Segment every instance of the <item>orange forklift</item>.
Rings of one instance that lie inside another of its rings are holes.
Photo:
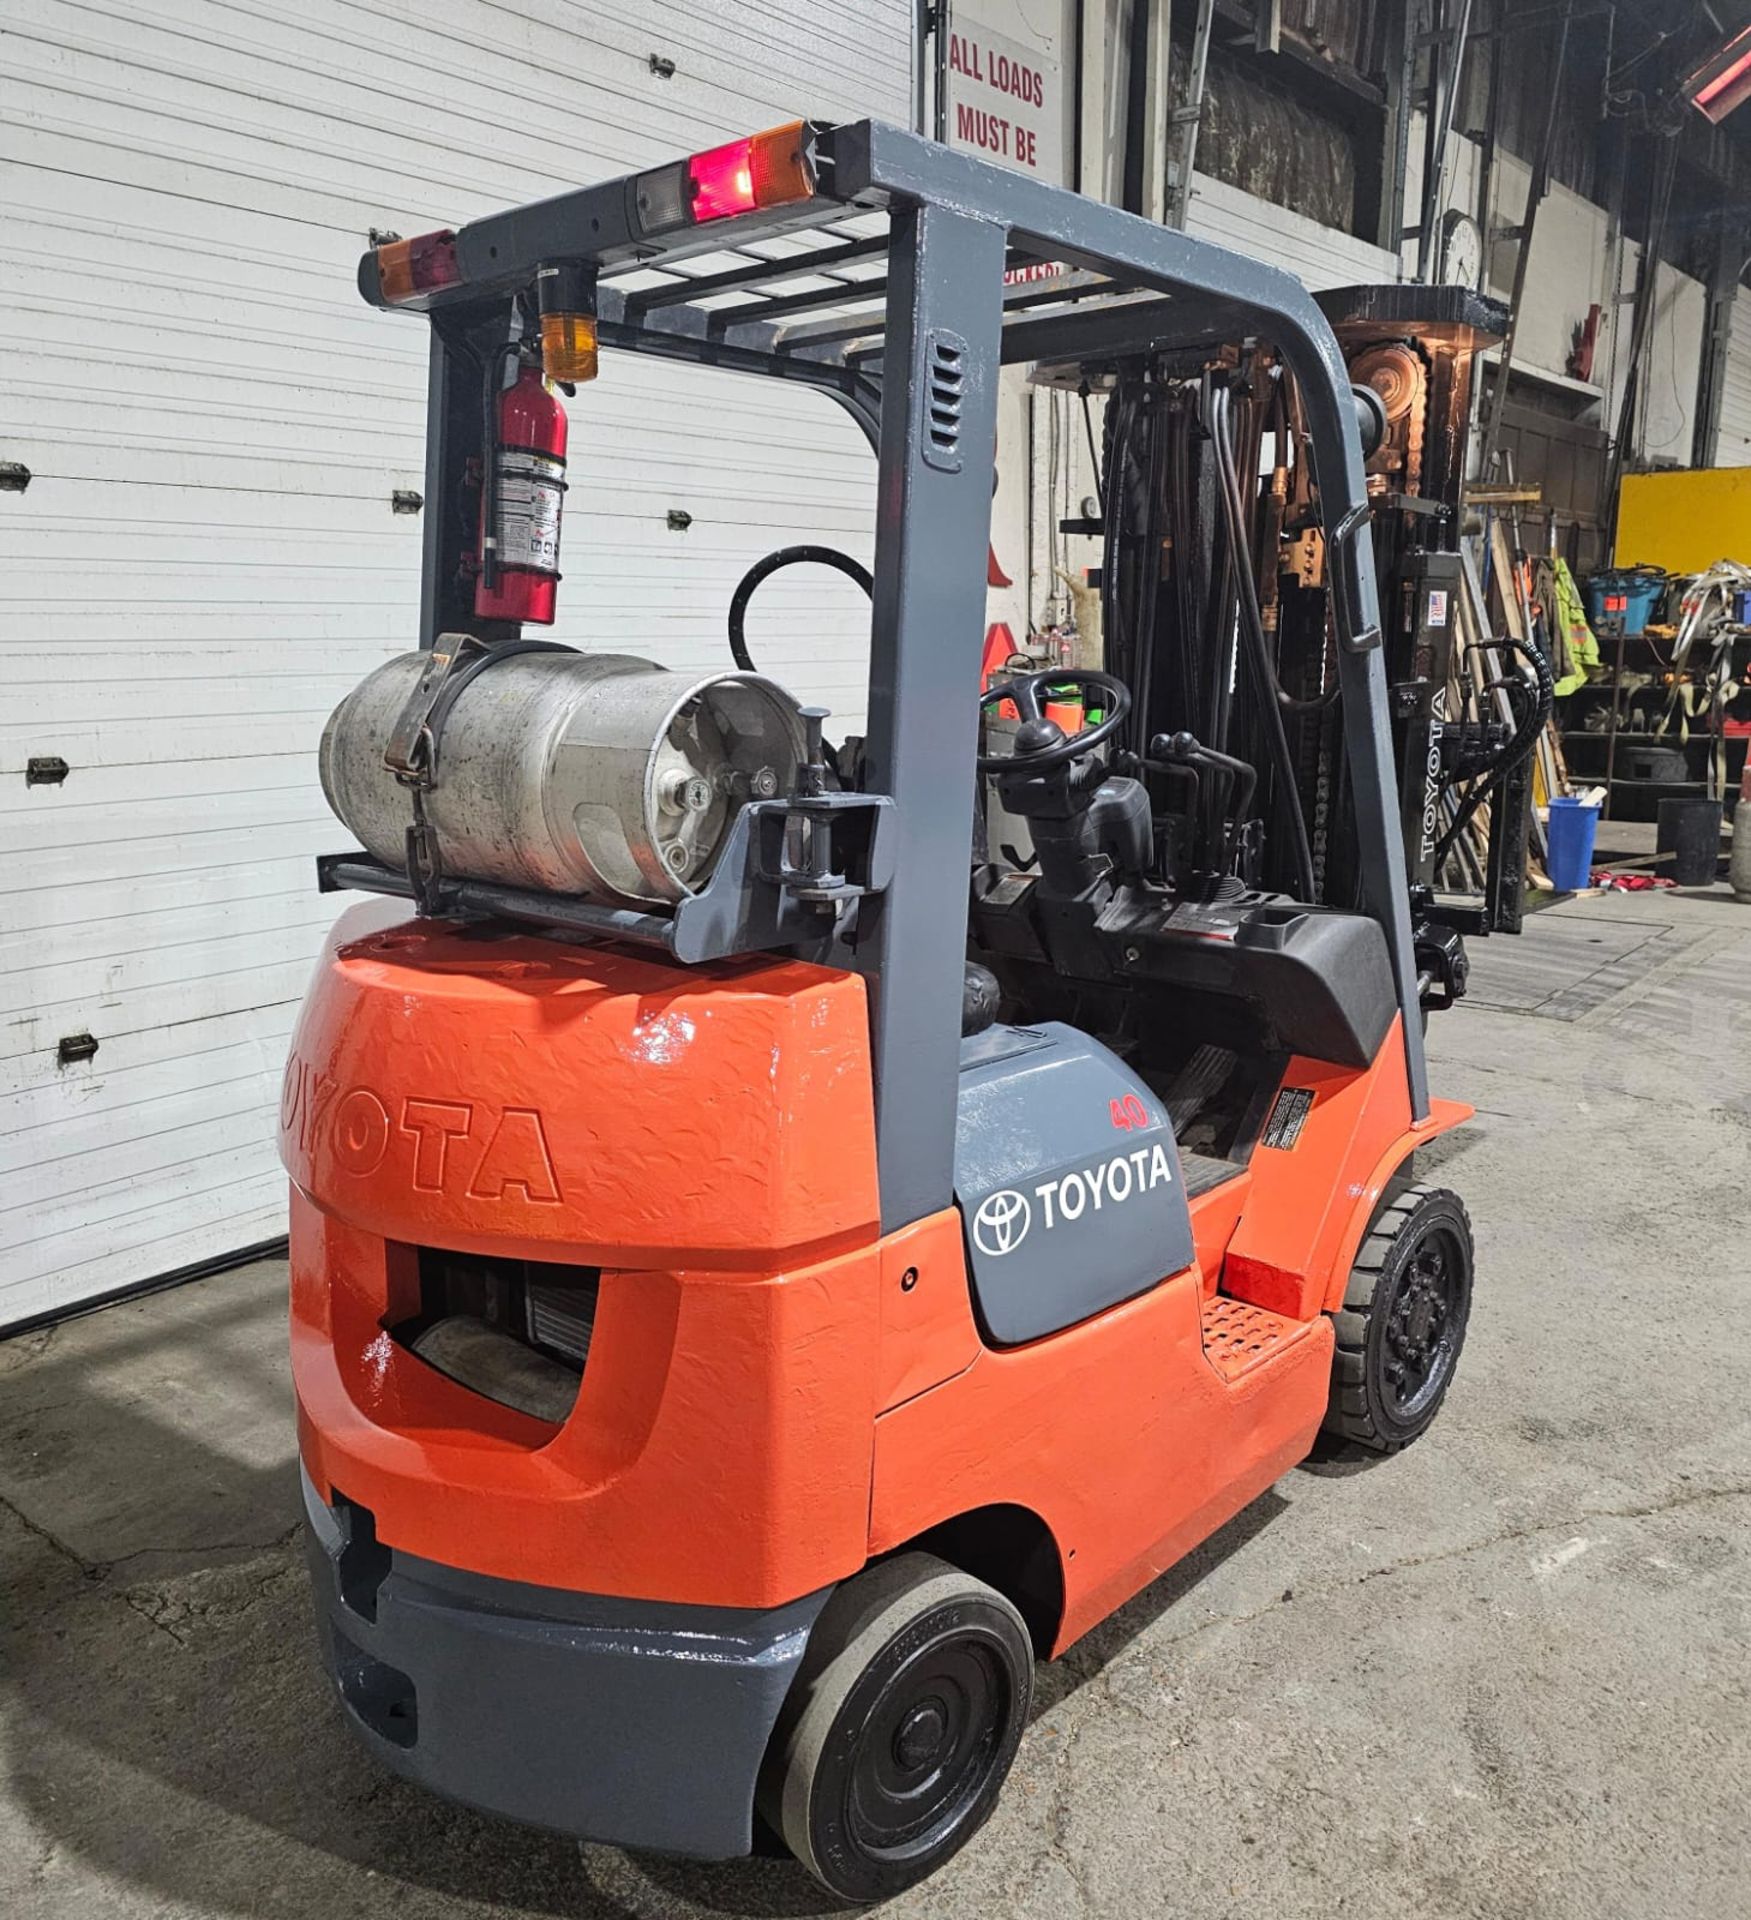
[[[1438,985],[1412,921],[1364,463],[1382,425],[1315,303],[1287,273],[878,124],[799,124],[365,255],[365,299],[430,320],[430,408],[421,645],[379,668],[338,708],[321,743],[324,790],[360,847],[319,862],[323,887],[372,894],[336,924],[300,1019],[284,1085],[281,1150],[291,1178],[291,1335],[311,1563],[324,1659],[349,1722],[386,1767],[475,1807],[577,1836],[712,1859],[782,1842],[834,1895],[873,1902],[930,1874],[986,1820],[1024,1735],[1034,1674],[1322,1444],[1392,1454],[1428,1428],[1454,1375],[1471,1301],[1472,1232],[1454,1194],[1414,1183],[1413,1156],[1470,1110],[1428,1097],[1422,1027]],[[804,383],[853,415],[879,463],[866,734],[841,740],[751,663],[736,595],[733,668],[705,676],[528,636],[557,609],[565,411],[606,348]],[[1025,364],[1107,396],[1101,512],[1108,621],[1100,665],[980,674],[998,372]],[[1214,500],[1183,541],[1137,541],[1138,501]],[[1281,590],[1324,597],[1317,617],[1264,618]],[[1167,457],[1138,456],[1137,422],[1173,419]]]

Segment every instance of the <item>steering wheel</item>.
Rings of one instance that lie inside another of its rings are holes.
[[[754,592],[772,574],[788,566],[807,563],[825,565],[843,573],[873,597],[873,581],[869,571],[854,559],[836,549],[821,545],[803,544],[775,550],[749,568],[735,589],[728,609],[728,636],[730,649],[738,667],[744,671],[756,671],[746,642],[745,615]]]
[[[1063,766],[1087,756],[1116,733],[1131,709],[1131,694],[1122,681],[1104,671],[1060,669],[1029,673],[995,683],[980,696],[981,711],[1004,700],[1013,701],[1021,717],[1013,754],[979,756],[977,764],[980,773],[1023,777]],[[1049,690],[1072,688],[1083,692],[1086,707],[1089,692],[1098,694],[1105,716],[1098,724],[1070,734],[1044,715],[1043,700]]]

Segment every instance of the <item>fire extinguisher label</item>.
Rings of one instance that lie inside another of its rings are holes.
[[[558,575],[564,462],[522,449],[506,448],[499,452],[499,564]]]

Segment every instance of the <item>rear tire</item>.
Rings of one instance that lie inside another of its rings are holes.
[[[820,1884],[842,1899],[872,1903],[925,1879],[973,1836],[993,1809],[1026,1725],[1033,1681],[1033,1649],[1022,1615],[1001,1593],[929,1554],[907,1552],[843,1582],[819,1617],[769,1750],[757,1795],[761,1813]]]
[[[1455,1371],[1466,1332],[1473,1282],[1473,1242],[1469,1215],[1451,1190],[1412,1186],[1381,1213],[1359,1251],[1347,1283],[1344,1307],[1336,1315],[1331,1395],[1323,1430],[1375,1453],[1394,1454],[1420,1436],[1435,1419]]]

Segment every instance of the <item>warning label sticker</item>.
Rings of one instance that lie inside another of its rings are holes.
[[[518,449],[503,449],[500,454],[500,564],[557,574],[564,467],[559,461]]]
[[[1262,1146],[1286,1150],[1295,1146],[1314,1101],[1314,1094],[1312,1089],[1285,1087],[1278,1096],[1261,1139]]]

